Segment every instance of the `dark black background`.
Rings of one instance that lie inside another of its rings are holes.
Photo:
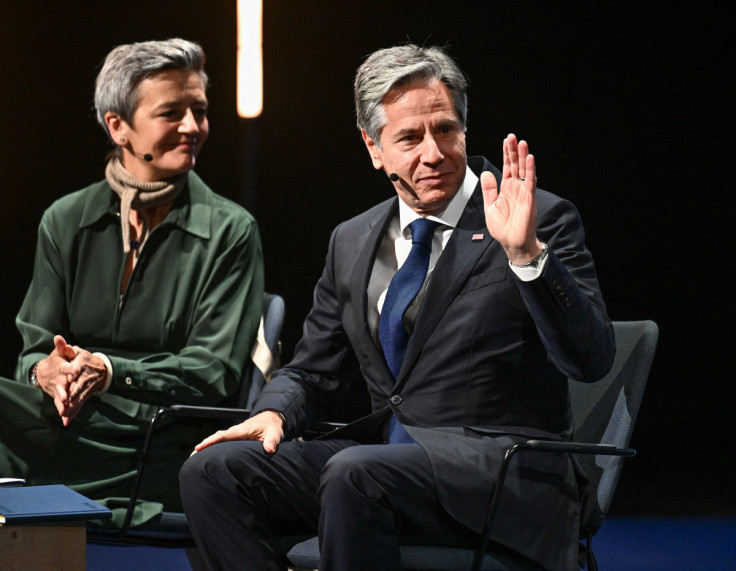
[[[235,110],[236,1],[232,0],[126,1],[82,0],[59,2],[6,0],[0,8],[1,105],[0,120],[0,164],[2,275],[0,279],[0,374],[11,377],[21,341],[13,323],[31,276],[37,226],[43,210],[55,199],[101,178],[108,146],[92,110],[93,82],[102,59],[115,44],[179,36],[201,42],[208,56],[211,135],[196,169],[215,191],[249,206],[259,221],[264,242],[268,289],[286,297],[288,316],[284,338],[285,357],[290,355],[311,302],[311,292],[322,267],[331,228],[392,194],[386,178],[373,170],[354,123],[352,80],[355,69],[371,51],[406,41],[446,46],[470,78],[468,151],[501,163],[501,140],[510,131],[527,140],[537,159],[540,186],[572,200],[581,211],[612,319],[654,319],[661,327],[660,345],[633,440],[640,455],[626,463],[612,514],[733,514],[736,510],[731,462],[736,448],[732,268],[736,257],[731,228],[734,211],[732,146],[725,133],[732,120],[732,29],[724,12],[709,4],[610,2],[553,3],[431,0],[362,2],[266,0],[264,15],[265,108],[260,120],[248,122],[238,119]]]

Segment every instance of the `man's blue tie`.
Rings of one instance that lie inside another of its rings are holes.
[[[395,378],[398,376],[408,343],[409,333],[402,322],[404,314],[420,290],[425,280],[428,268],[433,234],[440,223],[420,218],[409,224],[412,237],[412,248],[407,259],[391,280],[385,299],[379,321],[379,338],[388,365]],[[414,442],[393,415],[390,420],[389,443]]]

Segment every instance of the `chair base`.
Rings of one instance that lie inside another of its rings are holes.
[[[139,526],[131,527],[123,534],[120,530],[103,528],[96,526],[88,526],[87,534],[88,542],[97,544],[118,545],[144,545],[174,548],[191,548],[195,546],[185,515],[177,512],[164,512]]]
[[[471,569],[473,561],[473,551],[468,549],[433,546],[400,546],[402,569],[409,571],[445,571],[449,569]],[[480,569],[487,571],[543,571],[542,567],[525,557],[511,553],[487,553],[484,559]],[[313,537],[297,543],[288,551],[287,557],[293,571],[309,571],[318,569],[319,563],[319,546],[317,537]]]

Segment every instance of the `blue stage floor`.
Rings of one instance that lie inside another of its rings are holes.
[[[592,542],[600,570],[655,571],[736,570],[736,518],[722,519],[611,519],[606,521]]]
[[[593,543],[600,571],[684,571],[707,570],[711,571],[736,570],[736,518],[716,519],[685,518],[681,519],[613,518],[605,522]],[[113,547],[90,545],[87,549],[87,571],[144,571],[149,570],[188,571],[192,569],[183,550],[175,550],[137,547]]]

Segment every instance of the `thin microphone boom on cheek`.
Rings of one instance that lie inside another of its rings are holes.
[[[132,154],[137,157],[142,159],[147,162],[152,162],[154,158],[152,154],[148,153],[142,154],[136,152],[132,149],[129,149]]]
[[[399,176],[395,173],[390,173],[389,175],[389,179],[393,182],[395,182],[399,180]]]

